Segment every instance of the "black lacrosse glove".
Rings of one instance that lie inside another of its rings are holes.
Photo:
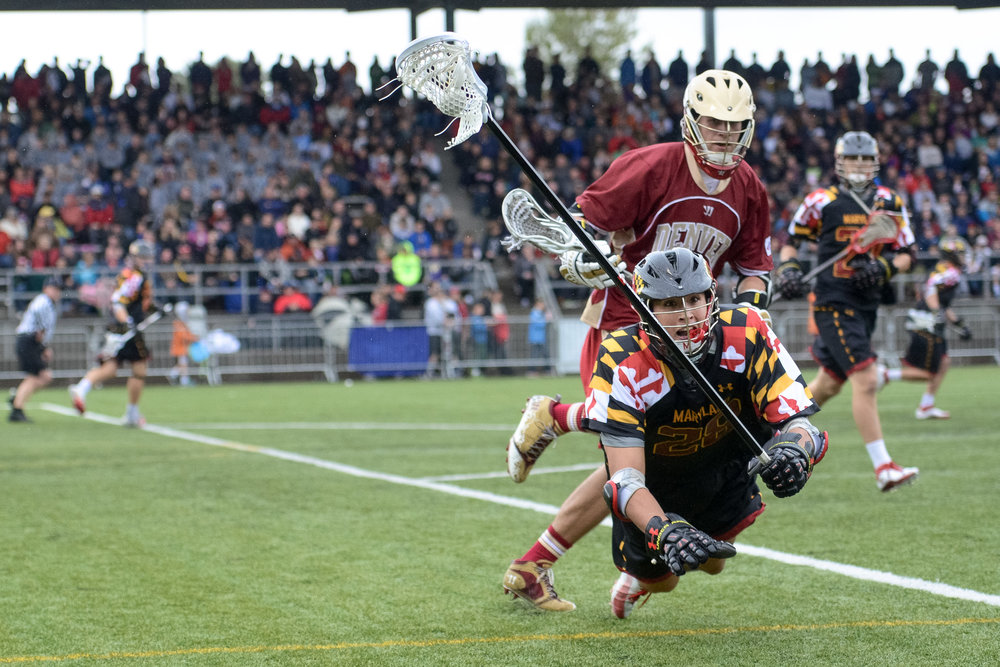
[[[851,284],[856,291],[865,292],[881,289],[889,280],[893,274],[890,262],[884,257],[873,258],[867,254],[860,254],[849,260],[848,265],[853,271],[850,277]]]
[[[800,263],[794,259],[790,259],[779,265],[776,271],[775,287],[784,299],[794,299],[802,297],[807,293],[808,289],[807,285],[802,280],[804,274]]]
[[[802,437],[800,433],[780,433],[762,445],[772,461],[760,470],[760,478],[777,497],[782,498],[794,495],[802,489],[811,475],[814,461],[809,453],[799,443]]]
[[[666,517],[652,516],[645,529],[647,551],[656,559],[662,559],[674,575],[681,576],[687,571],[695,569],[711,558],[728,558],[737,554],[736,549],[731,543],[717,540],[692,526],[679,515],[667,513]]]
[[[946,330],[947,321],[944,314],[939,310],[937,311],[933,311],[934,318],[933,333],[939,337],[944,338]]]
[[[106,329],[109,333],[117,335],[123,335],[129,332],[131,328],[128,323],[116,321],[107,325]]]
[[[963,319],[961,318],[952,323],[958,331],[959,340],[966,341],[971,339],[973,335],[970,327],[965,324]]]

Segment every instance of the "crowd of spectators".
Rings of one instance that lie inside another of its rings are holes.
[[[839,66],[828,65],[820,52],[814,62],[803,61],[793,90],[791,67],[780,50],[771,66],[761,65],[755,53],[751,63],[741,63],[732,52],[720,66],[745,75],[755,94],[757,134],[747,158],[766,186],[771,200],[774,252],[786,241],[789,219],[810,189],[835,181],[833,148],[836,138],[848,130],[867,130],[878,139],[882,153],[880,181],[900,191],[911,210],[918,246],[930,264],[942,234],[960,235],[968,244],[971,271],[987,271],[1000,260],[1000,220],[997,184],[1000,172],[1000,72],[992,53],[974,77],[955,50],[952,60],[940,67],[927,56],[908,85],[903,66],[889,48],[887,61],[880,65],[871,54],[862,72],[856,56],[843,54]],[[567,202],[602,173],[619,153],[637,146],[681,139],[682,94],[690,76],[710,67],[705,55],[692,69],[680,54],[668,65],[659,63],[651,51],[637,63],[629,51],[616,72],[601,71],[594,59],[582,58],[573,77],[558,57],[545,64],[534,47],[528,47],[522,64],[524,91],[508,86],[502,98],[501,124],[556,192]],[[511,187],[531,187],[491,135],[483,132],[455,149],[463,172],[463,185],[470,189],[477,211],[491,218],[498,216],[500,200]]]
[[[296,57],[280,58],[265,73],[251,51],[244,62],[205,63],[201,54],[186,72],[171,72],[161,60],[152,68],[142,53],[119,88],[102,61],[91,70],[85,61],[64,70],[56,60],[31,74],[23,61],[11,77],[0,76],[0,269],[14,269],[16,290],[37,291],[38,270],[58,268],[81,287],[121,268],[128,243],[141,236],[156,244],[159,265],[178,269],[156,274],[161,287],[178,288],[190,282],[194,265],[254,265],[253,288],[262,290],[254,304],[275,302],[288,284],[318,296],[324,283],[375,283],[393,280],[392,260],[406,242],[421,259],[449,258],[456,252],[470,257],[474,249],[460,236],[450,200],[440,187],[441,157],[432,140],[441,123],[424,106],[398,95],[380,103],[374,89],[394,78],[393,64],[384,69],[375,60],[369,70],[373,89],[361,89],[348,51],[343,62],[302,65]],[[240,275],[221,269],[197,272],[210,286],[235,287]],[[333,261],[355,266],[331,276],[323,268]]]
[[[509,189],[529,183],[490,133],[482,132],[444,155],[437,134],[447,122],[429,103],[397,94],[382,102],[374,89],[394,78],[394,62],[370,65],[371,90],[362,90],[349,51],[341,62],[303,65],[293,56],[279,59],[265,72],[250,51],[245,60],[205,63],[201,54],[186,72],[170,72],[161,59],[151,67],[142,53],[118,88],[102,61],[63,68],[56,59],[32,75],[23,62],[11,76],[0,76],[0,269],[12,269],[25,280],[14,288],[33,291],[32,271],[57,267],[83,289],[121,267],[129,241],[143,236],[156,244],[159,264],[177,269],[157,276],[162,287],[175,288],[190,284],[192,265],[253,266],[252,274],[223,270],[198,272],[208,286],[237,287],[246,274],[260,293],[252,309],[272,309],[283,294],[320,295],[324,283],[417,286],[456,278],[443,267],[443,260],[490,261],[512,270],[522,305],[535,299],[529,274],[501,248],[500,202]],[[996,184],[1000,174],[1000,72],[991,55],[975,77],[956,55],[943,68],[926,59],[910,84],[892,50],[882,66],[870,56],[863,74],[855,56],[844,55],[836,68],[818,58],[799,67],[796,90],[782,52],[771,66],[739,62],[732,53],[721,66],[741,72],[752,85],[757,103],[757,136],[747,160],[759,173],[771,196],[774,250],[784,242],[789,217],[810,188],[833,179],[833,141],[844,131],[863,128],[877,137],[883,152],[881,180],[901,192],[911,208],[920,250],[932,252],[944,233],[965,237],[981,268],[1000,260],[1000,204]],[[570,202],[622,152],[636,146],[680,139],[681,95],[690,75],[709,66],[706,58],[691,68],[680,55],[662,67],[651,52],[637,63],[630,52],[618,71],[608,72],[588,56],[570,73],[557,55],[546,65],[533,47],[525,55],[519,83],[495,54],[477,63],[503,127],[563,199]],[[455,160],[472,212],[486,222],[458,219],[441,180],[443,155]],[[243,305],[227,297],[214,306],[237,311]],[[330,261],[354,266],[329,276]]]

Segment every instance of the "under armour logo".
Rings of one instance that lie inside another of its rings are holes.
[[[706,217],[711,217],[714,211],[714,206],[710,205],[704,205],[703,208],[703,212]]]

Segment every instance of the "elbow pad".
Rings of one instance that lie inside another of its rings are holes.
[[[605,501],[614,515],[624,522],[630,522],[626,513],[626,508],[629,500],[635,492],[645,487],[645,477],[643,473],[634,468],[629,467],[616,471],[609,481],[605,483],[603,493]]]

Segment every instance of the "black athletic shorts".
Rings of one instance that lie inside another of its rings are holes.
[[[746,474],[746,464],[742,461],[720,466],[712,476],[699,476],[704,483],[711,486],[711,490],[701,489],[701,493],[707,491],[712,500],[699,511],[692,506],[683,507],[684,501],[679,498],[674,502],[660,498],[660,503],[666,511],[678,514],[695,527],[720,540],[731,540],[752,523],[764,510],[761,494],[754,480]],[[669,567],[660,559],[654,564],[646,547],[645,526],[637,526],[613,517],[612,542],[612,555],[615,566],[640,579],[652,581],[660,580],[671,574]]]
[[[16,338],[16,352],[21,370],[30,375],[38,375],[49,366],[42,357],[46,346],[37,341],[35,334],[18,334]]]
[[[145,361],[151,358],[151,354],[146,345],[142,332],[136,332],[131,339],[127,341],[114,357],[114,360],[121,364],[127,362]],[[124,333],[127,329],[113,325],[107,327],[110,333]],[[110,359],[99,357],[101,364]]]
[[[941,360],[947,355],[947,346],[945,338],[928,331],[913,331],[903,361],[907,365],[936,374],[940,368]]]
[[[877,310],[862,310],[836,304],[815,307],[814,320],[819,332],[811,348],[812,355],[819,364],[832,375],[842,382],[850,375],[874,362],[876,355],[871,346],[871,337],[876,325]]]

